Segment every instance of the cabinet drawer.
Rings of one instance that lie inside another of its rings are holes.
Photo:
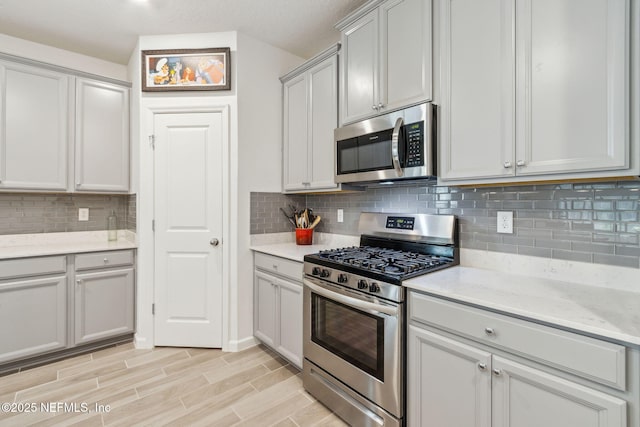
[[[260,269],[266,271],[293,279],[299,282],[302,281],[303,271],[303,264],[299,262],[294,261],[274,256],[256,252],[255,255],[255,267]]]
[[[410,320],[429,324],[448,331],[465,336],[488,345],[502,348],[508,351],[621,390],[625,390],[626,364],[626,350],[623,346],[514,318],[434,298],[410,291],[409,304]]]
[[[66,273],[66,256],[54,256],[52,257],[25,258],[0,261],[0,280],[28,276],[33,276],[51,274]]]
[[[134,258],[132,250],[126,250],[124,251],[112,251],[91,253],[76,255],[75,260],[75,267],[76,271],[117,266],[133,265]]]

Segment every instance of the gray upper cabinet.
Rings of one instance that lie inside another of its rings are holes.
[[[5,61],[0,61],[0,189],[18,190],[23,189],[32,190],[63,191],[67,189],[68,146],[70,109],[70,91],[72,87],[73,77],[43,68]]]
[[[281,78],[283,85],[284,110],[283,115],[283,135],[284,139],[283,156],[283,192],[305,192],[335,190],[341,188],[334,181],[335,157],[333,132],[337,125],[337,69],[338,65],[337,56],[337,44]]]
[[[440,178],[445,183],[487,183],[576,178],[609,177],[638,174],[638,159],[631,156],[638,148],[638,136],[630,136],[635,118],[629,113],[638,106],[637,65],[638,43],[631,43],[631,30],[638,20],[637,8],[633,13],[628,0],[596,0],[588,2],[575,2],[568,0],[481,0],[445,0],[439,3],[439,31],[441,83],[440,116]]]
[[[341,21],[336,26],[341,32],[342,49],[340,67],[341,84],[340,89],[340,124],[342,125],[432,99],[432,37],[431,33],[432,11],[431,0],[378,0],[369,2]]]
[[[129,88],[109,83],[86,79],[78,77],[76,85],[75,154],[75,191],[108,192],[127,192],[129,188]]]

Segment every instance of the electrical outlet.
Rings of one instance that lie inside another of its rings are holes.
[[[504,233],[513,234],[513,211],[498,211],[497,214],[497,233]]]
[[[337,222],[340,223],[344,222],[344,213],[343,209],[337,209]]]
[[[78,220],[81,221],[88,221],[89,219],[89,208],[79,208],[78,213]]]

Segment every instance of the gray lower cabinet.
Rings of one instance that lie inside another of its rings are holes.
[[[82,344],[134,331],[134,273],[133,266],[134,258],[132,249],[124,251],[101,252],[77,255],[75,261],[76,274],[75,279],[74,322],[75,344]]]
[[[0,261],[0,326],[0,364],[5,362],[65,348],[67,344],[67,289],[66,256],[58,256],[4,261]]]
[[[409,302],[407,413],[408,426],[544,427],[622,427],[639,425],[638,414],[638,354],[636,350],[619,345],[458,304],[410,291]]]
[[[73,353],[75,347],[87,345],[96,346],[123,338],[134,332],[134,297],[135,293],[134,264],[134,250],[122,250],[81,254],[0,260],[0,344],[0,372]]]
[[[302,276],[303,268],[302,263],[256,252],[255,257],[254,290],[254,336],[266,345],[272,348],[298,368],[302,368],[302,318],[303,296]]]

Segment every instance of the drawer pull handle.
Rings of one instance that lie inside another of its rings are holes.
[[[76,281],[76,285],[78,286],[82,285],[82,279],[77,279]]]
[[[103,260],[103,262],[106,263],[104,264],[109,263],[108,257],[107,259],[106,256]]]
[[[487,369],[487,365],[484,363],[478,363],[478,365],[477,365],[479,370],[481,371],[485,371]]]
[[[492,372],[495,376],[500,376],[502,374],[501,370],[497,369],[493,369]]]
[[[494,329],[489,327],[486,327],[485,329],[485,333],[490,336],[493,336],[495,333]]]

